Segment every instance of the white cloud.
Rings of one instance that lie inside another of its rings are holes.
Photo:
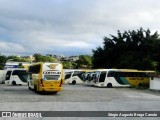
[[[1,45],[0,52],[9,54],[9,52],[23,54],[32,54],[39,52],[45,54],[45,53],[73,55],[71,54],[91,54],[91,50],[103,44],[103,36],[108,36],[111,34],[116,34],[117,30],[127,30],[138,29],[141,27],[145,28],[149,28],[155,31],[160,27],[159,15],[160,11],[160,2],[156,0],[104,0],[40,0],[0,0],[0,39]],[[14,46],[17,46],[17,51],[16,49],[12,51],[10,47],[9,49],[10,44],[14,44]]]
[[[6,42],[0,42],[0,51],[3,53],[8,54],[6,55],[17,54],[23,53],[27,50],[21,45],[16,43]]]

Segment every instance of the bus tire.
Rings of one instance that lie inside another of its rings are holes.
[[[75,85],[76,83],[76,81],[74,79],[72,82],[72,85]]]
[[[30,86],[29,88],[29,82],[28,85],[29,90],[31,90]]]
[[[142,88],[142,83],[139,83],[138,86],[138,88]]]
[[[37,87],[38,86],[34,85],[34,90],[37,94]]]
[[[112,84],[110,83],[108,83],[107,86],[107,88],[112,88]]]
[[[17,85],[15,81],[12,81],[12,85]]]
[[[5,81],[3,79],[2,84],[5,84]]]
[[[57,92],[52,92],[53,94],[57,94]]]

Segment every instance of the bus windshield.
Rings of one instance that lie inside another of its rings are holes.
[[[45,78],[44,80],[57,80],[60,78],[60,75],[44,75],[44,79]]]

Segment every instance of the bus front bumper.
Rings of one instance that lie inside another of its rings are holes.
[[[49,88],[44,87],[46,88],[43,87],[43,89],[42,87],[40,91],[49,92],[57,92],[62,91],[62,87],[51,88],[47,87]]]

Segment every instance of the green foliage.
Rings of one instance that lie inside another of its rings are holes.
[[[66,61],[62,62],[64,69],[71,69],[86,68],[92,68],[92,57],[88,55],[80,55],[79,58],[79,60],[75,61]]]
[[[0,56],[0,69],[2,70],[3,69],[5,64],[7,60],[7,57],[5,56]]]
[[[159,63],[160,62],[155,61],[152,61],[151,64],[153,66],[155,71],[157,71],[156,67],[157,68],[158,67]]]
[[[70,69],[71,67],[71,63],[67,61],[63,61],[65,62],[62,62],[64,70],[65,69]]]
[[[76,61],[78,68],[92,68],[92,57],[88,55],[80,55],[79,58],[80,59]]]
[[[152,34],[151,33],[149,29],[147,30],[143,30],[141,27],[139,30],[135,31],[136,30],[129,31],[125,31],[122,33],[119,31],[118,30],[117,36],[111,35],[109,39],[109,37],[105,37],[103,42],[104,46],[103,47],[99,47],[95,50],[93,50],[93,60],[94,68],[117,68],[140,69],[144,70],[148,69],[152,69],[152,70],[156,68],[156,69],[160,70],[159,61],[160,63],[160,41],[158,33],[156,32]]]
[[[17,62],[32,62],[30,60],[23,58],[22,58],[15,56],[9,56],[8,55],[7,60]]]
[[[23,68],[25,67],[21,64],[23,63],[19,63],[18,68]]]
[[[64,70],[65,69],[76,69],[77,67],[77,66],[76,62],[70,61],[65,61],[63,62],[62,62]]]
[[[35,58],[35,62],[56,62],[58,61],[54,58],[49,56],[44,56],[40,54],[37,54],[37,53],[33,55]]]

